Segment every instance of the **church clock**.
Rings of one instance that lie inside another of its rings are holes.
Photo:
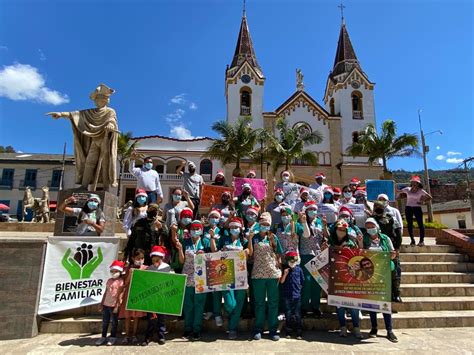
[[[251,77],[249,75],[245,74],[241,76],[241,81],[246,84],[247,84],[251,81]]]

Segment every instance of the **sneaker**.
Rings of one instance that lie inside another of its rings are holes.
[[[426,245],[423,243],[425,242],[421,241],[418,243],[418,247],[422,247]]]
[[[190,339],[192,336],[192,332],[190,331],[185,331],[182,337],[184,339]]]
[[[97,340],[95,344],[96,346],[100,346],[106,344],[107,342],[107,338],[103,337],[101,337],[101,338]]]
[[[279,314],[278,317],[278,321],[284,321],[286,319],[285,314]]]
[[[206,312],[205,314],[204,312],[203,318],[204,320],[208,320],[212,318],[213,314],[212,312]]]
[[[387,336],[388,340],[390,340],[392,342],[397,343],[398,341],[398,339],[393,332],[394,331],[389,331],[388,333],[387,331]]]
[[[143,346],[148,346],[150,342],[150,339],[145,338],[143,342],[140,344]]]
[[[410,244],[411,248],[412,247],[416,246],[416,244],[415,240],[412,240]]]
[[[123,339],[121,343],[123,345],[129,345],[131,343],[130,338],[126,337],[124,338]]]
[[[164,345],[166,342],[164,338],[159,338],[158,341],[159,346],[160,345]]]
[[[233,330],[231,331],[229,331],[228,338],[230,340],[236,340],[237,338],[237,331]]]
[[[376,328],[372,328],[369,333],[369,337],[372,338],[373,338],[377,337],[378,329]]]
[[[298,334],[296,337],[297,340],[302,340],[303,339],[302,334]]]
[[[360,329],[359,327],[354,327],[353,332],[354,336],[358,339],[362,339],[363,338],[361,334]]]
[[[270,339],[273,341],[278,341],[280,340],[280,336],[275,332],[270,332]]]
[[[339,334],[340,337],[347,337],[347,329],[344,325],[344,327],[341,327]]]
[[[115,345],[116,341],[116,338],[114,337],[109,337],[107,342],[107,346],[111,346]]]
[[[222,316],[216,316],[215,318],[215,322],[217,327],[222,327],[224,323]]]
[[[253,337],[254,340],[261,340],[262,336],[260,332],[256,333],[255,333]]]
[[[401,303],[403,302],[400,296],[395,296],[392,300],[392,301],[397,303]]]
[[[199,341],[201,339],[201,335],[200,332],[194,332],[192,336],[193,340],[195,341]]]

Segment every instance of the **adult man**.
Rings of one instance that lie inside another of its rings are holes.
[[[196,165],[193,161],[188,162],[188,172],[183,171],[187,162],[183,161],[178,168],[178,172],[183,178],[183,189],[188,192],[190,198],[193,203],[194,207],[193,212],[193,220],[199,219],[199,211],[200,199],[204,183],[202,176],[196,173]]]
[[[403,236],[403,222],[400,211],[396,208],[389,205],[389,199],[387,195],[385,194],[379,194],[377,198],[377,200],[382,202],[385,207],[385,212],[390,215],[398,222],[401,229],[401,233]]]
[[[351,189],[352,192],[354,193],[360,185],[361,184],[360,180],[356,177],[355,177],[351,179],[349,185]]]
[[[315,175],[315,183],[311,184],[309,187],[312,189],[318,190],[322,192],[327,185],[323,183],[323,179],[324,181],[326,178],[324,173],[320,172]]]
[[[142,168],[135,167],[136,152],[131,153],[131,160],[129,169],[130,173],[134,175],[137,179],[137,188],[145,190],[147,194],[148,198],[148,204],[154,203],[159,204],[162,202],[163,198],[162,188],[160,182],[159,175],[156,170],[153,169],[153,162],[151,157],[146,157],[144,160],[144,164]]]

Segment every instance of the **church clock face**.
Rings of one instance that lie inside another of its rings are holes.
[[[247,84],[251,81],[251,77],[249,75],[245,74],[241,76],[241,81],[246,84]]]
[[[360,86],[359,82],[355,80],[351,82],[351,86],[355,89],[358,89]]]

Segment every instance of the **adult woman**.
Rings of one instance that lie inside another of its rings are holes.
[[[193,215],[193,210],[189,208],[185,207],[181,211],[179,215],[178,224],[173,224],[171,228],[171,243],[173,247],[171,255],[171,261],[170,265],[173,270],[177,273],[182,273],[182,263],[179,259],[179,247],[178,243],[185,238],[185,236],[189,237],[189,232],[189,228],[191,224]],[[188,234],[185,235],[186,231]]]
[[[366,230],[363,241],[364,249],[375,250],[377,251],[390,252],[392,260],[396,258],[396,253],[390,238],[380,232],[379,224],[372,218],[368,218],[365,224]],[[387,338],[394,343],[399,341],[393,332],[392,323],[392,318],[390,313],[383,313],[384,321],[387,332]],[[370,337],[377,337],[377,321],[376,312],[369,312],[371,321],[371,330],[369,334]],[[392,277],[394,277],[394,273],[396,273],[393,262],[391,259],[390,264],[392,271]]]
[[[280,266],[281,262],[280,257],[282,253],[282,248],[278,239],[270,230],[272,222],[271,215],[267,212],[263,212],[259,220],[259,234],[250,233],[248,243],[249,255],[253,257],[254,265],[252,271],[251,280],[254,290],[255,312],[255,320],[254,339],[259,340],[261,339],[265,321],[266,308],[266,304],[265,300],[267,299],[268,318],[267,318],[270,334],[270,338],[276,342],[281,338],[277,335],[278,323],[278,302],[279,298],[278,285],[281,274]]]
[[[171,202],[167,203],[164,207],[163,216],[164,221],[166,222],[166,226],[170,229],[173,224],[178,224],[179,215],[182,209],[187,207],[194,211],[194,205],[188,193],[181,188],[173,188],[171,196]],[[183,201],[183,197],[186,199]]]
[[[252,207],[258,210],[261,208],[256,198],[252,194],[252,189],[250,183],[244,183],[242,186],[242,191],[241,195],[236,198],[235,204],[238,216],[242,218],[244,217],[248,208]]]
[[[69,197],[61,203],[58,209],[66,215],[77,217],[76,235],[85,236],[100,236],[105,227],[105,216],[99,207],[101,200],[97,194],[90,194],[86,202],[82,208],[68,207],[67,204],[75,204],[77,201],[73,195]]]
[[[342,198],[340,199],[340,203],[341,205],[350,204],[355,204],[356,202],[355,198],[353,197],[353,193],[351,188],[349,185],[345,185],[342,189]]]
[[[433,198],[424,190],[419,176],[413,176],[410,181],[411,186],[403,189],[400,194],[399,197],[406,200],[405,214],[407,222],[408,231],[411,239],[410,245],[413,246],[416,244],[413,231],[413,216],[415,217],[419,228],[420,240],[417,246],[424,246],[424,240],[425,232],[423,220],[423,214],[421,206],[431,200]]]
[[[282,203],[284,199],[284,194],[282,189],[275,189],[274,192],[274,200],[270,203],[268,204],[266,208],[266,212],[268,212],[271,214],[273,226],[274,227],[280,223],[281,222],[280,215],[280,214],[277,209],[281,202]]]
[[[147,205],[148,196],[145,190],[141,189],[137,189],[135,195],[135,200],[132,205],[125,212],[123,223],[123,229],[128,236],[130,236],[132,227],[138,220],[147,216],[146,211],[147,213],[148,203]]]
[[[325,214],[328,223],[334,223],[336,219],[337,216],[338,206],[335,205],[333,198],[333,191],[331,187],[326,185],[323,189],[323,198],[321,204],[325,210],[321,211]]]
[[[219,186],[227,186],[224,173],[223,170],[218,170],[216,174],[214,182],[213,181],[212,185]]]

